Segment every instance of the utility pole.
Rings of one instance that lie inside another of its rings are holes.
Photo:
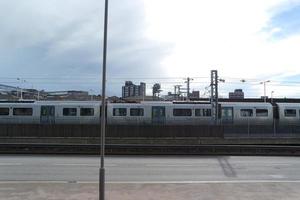
[[[174,99],[177,100],[177,85],[175,85],[174,88]]]
[[[219,81],[224,83],[226,81],[223,79],[219,79],[218,75],[218,71],[216,70],[211,70],[211,97],[212,115],[212,119],[213,121],[217,126],[218,122],[219,107],[218,104],[218,83]]]
[[[181,93],[180,89],[181,85],[176,85],[174,86],[175,96],[176,100],[179,99],[180,93]],[[178,98],[177,99],[177,97],[178,97]]]
[[[101,159],[99,173],[99,200],[105,200],[105,170],[104,166],[105,146],[105,126],[106,120],[105,122],[106,97],[105,99],[106,93],[106,69],[107,49],[107,37],[108,17],[108,0],[105,0],[104,24],[104,29],[103,50],[103,57],[102,78],[102,98],[101,115]]]
[[[189,101],[190,93],[190,81],[194,80],[193,79],[189,77],[188,76],[186,80],[188,80],[184,83],[187,83],[187,98]]]
[[[182,95],[181,90],[181,85],[178,85],[178,97],[179,101],[181,96],[182,98],[182,96],[181,93]],[[181,100],[182,100],[182,99],[181,98]]]
[[[213,123],[217,125],[218,123],[218,74],[217,70],[211,70],[211,99],[212,113],[212,117]]]
[[[92,89],[89,90],[90,92],[89,96],[90,94],[90,101],[93,101],[93,94],[94,90]]]
[[[177,88],[175,84],[174,89],[174,97],[176,100],[177,92]]]
[[[24,83],[27,81],[21,78],[17,78],[18,81],[20,81],[20,100],[23,100],[23,83]]]
[[[270,82],[270,80],[265,81],[259,83],[264,85],[264,102],[266,102],[266,97],[267,99],[266,94],[266,83]]]
[[[181,86],[183,85],[175,85],[174,87],[177,89],[176,94],[176,101],[178,99],[179,100],[181,93]],[[178,97],[178,98],[177,99],[177,97]]]

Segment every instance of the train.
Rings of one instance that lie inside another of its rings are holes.
[[[212,105],[208,102],[178,102],[147,101],[138,103],[108,103],[106,109],[106,121],[108,125],[173,125],[210,125],[214,123],[212,119]],[[97,101],[26,101],[12,102],[4,101],[0,103],[0,124],[96,124],[100,123],[101,111],[101,102]],[[219,102],[218,123],[224,125],[272,125],[277,122],[280,125],[300,125],[300,103],[285,103],[241,102]]]

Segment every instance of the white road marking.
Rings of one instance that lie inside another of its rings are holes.
[[[0,192],[2,190],[3,191],[7,191],[16,190],[16,188],[0,188]]]
[[[17,166],[24,165],[22,163],[0,163],[0,166]]]
[[[270,177],[277,179],[282,179],[286,177],[282,175],[281,175],[270,175]]]
[[[285,166],[292,166],[292,164],[280,163],[263,163],[259,164],[252,165],[250,166],[255,166],[260,167],[261,166],[270,167]]]
[[[224,180],[220,181],[108,181],[105,183],[112,184],[237,184],[246,183],[244,184],[251,183],[300,183],[300,180]],[[72,183],[73,184],[96,184],[99,182],[97,181],[77,181],[71,180],[69,181],[0,181],[0,184],[16,184],[20,183],[31,184],[40,184],[44,183],[63,184],[69,183],[68,184]]]
[[[79,166],[94,167],[98,167],[100,166],[100,162],[99,164],[95,164],[79,163],[55,163],[57,164],[53,164],[51,165],[58,166]],[[108,164],[104,166],[109,167],[114,167],[118,165],[113,164]]]
[[[300,180],[226,180],[222,181],[110,181],[107,183],[118,184],[160,184],[215,184],[231,184],[250,183],[300,183]]]
[[[197,165],[185,164],[147,164],[144,166],[149,167],[202,167],[201,165]]]

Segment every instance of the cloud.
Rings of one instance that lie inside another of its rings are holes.
[[[28,0],[24,1],[12,0],[2,0],[0,4],[1,29],[0,36],[0,67],[6,77],[23,77],[40,89],[46,88],[51,90],[72,89],[93,89],[99,92],[100,88],[100,79],[102,63],[103,13],[103,7],[104,1],[92,0],[54,0],[50,1]],[[145,21],[143,2],[139,0],[111,0],[109,6],[108,70],[108,78],[118,76],[126,78],[133,76],[137,77],[159,73],[164,74],[160,66],[161,59],[168,51],[168,44],[153,41],[145,35]],[[121,86],[108,84],[108,90],[111,95],[120,94]],[[36,79],[40,77],[45,77],[45,79]]]
[[[226,1],[213,0],[209,1],[187,0],[166,0],[162,1],[156,0],[147,3],[146,9],[148,13],[149,29],[149,34],[159,40],[174,43],[175,48],[163,61],[163,66],[167,69],[169,76],[176,76],[180,75],[189,76],[209,76],[211,69],[218,69],[220,76],[262,80],[275,79],[278,74],[282,76],[287,77],[293,74],[300,74],[300,61],[297,54],[300,50],[300,34],[295,30],[299,19],[298,7],[299,1],[275,0],[261,1],[257,0],[251,1],[230,0]],[[294,31],[293,34],[287,34],[285,38],[277,39],[272,36],[286,30],[290,32]],[[246,89],[257,91],[251,93],[257,96],[261,95],[261,91],[249,85]],[[294,20],[284,26],[284,22],[290,18]],[[235,87],[245,87],[237,83]],[[268,31],[265,27],[271,27]],[[229,86],[223,87],[230,88]]]
[[[292,35],[299,34],[300,32],[300,2],[297,3],[299,4],[291,4],[294,6],[290,6],[286,8],[280,10],[272,16],[268,25],[268,27],[266,27],[266,31],[269,31],[273,38],[278,39],[285,38]]]
[[[209,77],[211,69],[218,69],[220,77],[229,77],[221,87],[224,95],[238,87],[247,91],[246,96],[261,96],[263,87],[259,85],[237,83],[239,78],[244,79],[268,80],[277,81],[283,84],[291,75],[300,75],[300,62],[298,54],[300,50],[300,35],[298,29],[300,0],[253,0],[249,1],[233,0],[224,1],[218,0],[201,1],[193,0],[110,0],[108,55],[108,90],[110,94],[120,95],[122,82],[133,77],[135,82],[146,81],[149,90],[152,83],[160,79],[137,79],[140,77]],[[36,78],[45,77],[44,79],[27,79],[41,89],[93,89],[99,93],[102,61],[103,15],[103,1],[93,0],[56,0],[48,1],[28,0],[24,1],[12,0],[1,0],[0,5],[0,24],[1,28],[0,37],[0,67],[5,76],[12,77]],[[180,78],[171,83],[166,80],[160,81],[165,92],[172,90],[174,84],[181,84],[185,82]],[[209,83],[209,78],[206,83],[191,82],[192,90],[203,90]],[[268,89],[276,90],[274,94],[291,95],[288,91],[293,91],[281,87],[271,88],[271,83]],[[235,84],[231,83],[230,77],[236,77]],[[121,79],[111,79],[119,76]]]

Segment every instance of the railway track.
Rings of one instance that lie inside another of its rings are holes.
[[[294,156],[300,156],[300,145],[168,145],[138,144],[108,144],[106,147],[106,154],[113,155],[259,155]],[[43,144],[9,143],[0,144],[0,153],[3,154],[99,154],[100,150],[100,145],[96,144],[49,144],[41,143]]]

